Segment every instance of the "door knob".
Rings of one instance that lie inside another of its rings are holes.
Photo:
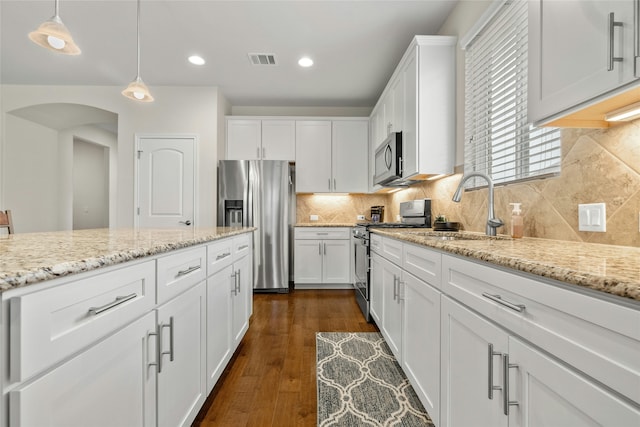
[[[190,220],[185,220],[187,221],[179,221],[179,223],[184,224],[188,226],[190,226],[192,224]]]

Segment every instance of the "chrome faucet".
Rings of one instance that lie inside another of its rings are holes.
[[[504,222],[498,218],[494,218],[494,185],[492,180],[488,175],[477,172],[472,172],[463,176],[455,193],[452,199],[455,202],[460,202],[462,195],[464,185],[467,180],[473,177],[480,177],[487,181],[488,185],[488,214],[486,228],[486,235],[491,236],[496,236],[496,228],[503,226]]]

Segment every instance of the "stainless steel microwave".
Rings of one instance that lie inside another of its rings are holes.
[[[406,182],[402,179],[402,132],[392,132],[379,147],[375,150],[374,177],[374,184],[385,186],[407,186]]]

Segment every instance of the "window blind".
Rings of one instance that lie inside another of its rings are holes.
[[[528,2],[520,0],[505,1],[501,8],[469,44],[466,50],[465,67],[465,173],[481,172],[491,176],[495,183],[504,183],[555,175],[560,172],[561,151],[559,130],[555,128],[535,128],[527,122],[527,35],[528,29],[527,20]],[[486,185],[484,180],[469,179],[466,188],[474,188]]]

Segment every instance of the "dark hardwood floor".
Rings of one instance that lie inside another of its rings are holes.
[[[224,373],[197,417],[193,426],[207,427],[230,426],[238,427],[245,426],[316,426],[316,414],[315,333],[324,331],[345,332],[366,332],[379,330],[375,325],[366,322],[356,303],[353,290],[297,290],[287,294],[255,294],[253,314],[249,329]]]

